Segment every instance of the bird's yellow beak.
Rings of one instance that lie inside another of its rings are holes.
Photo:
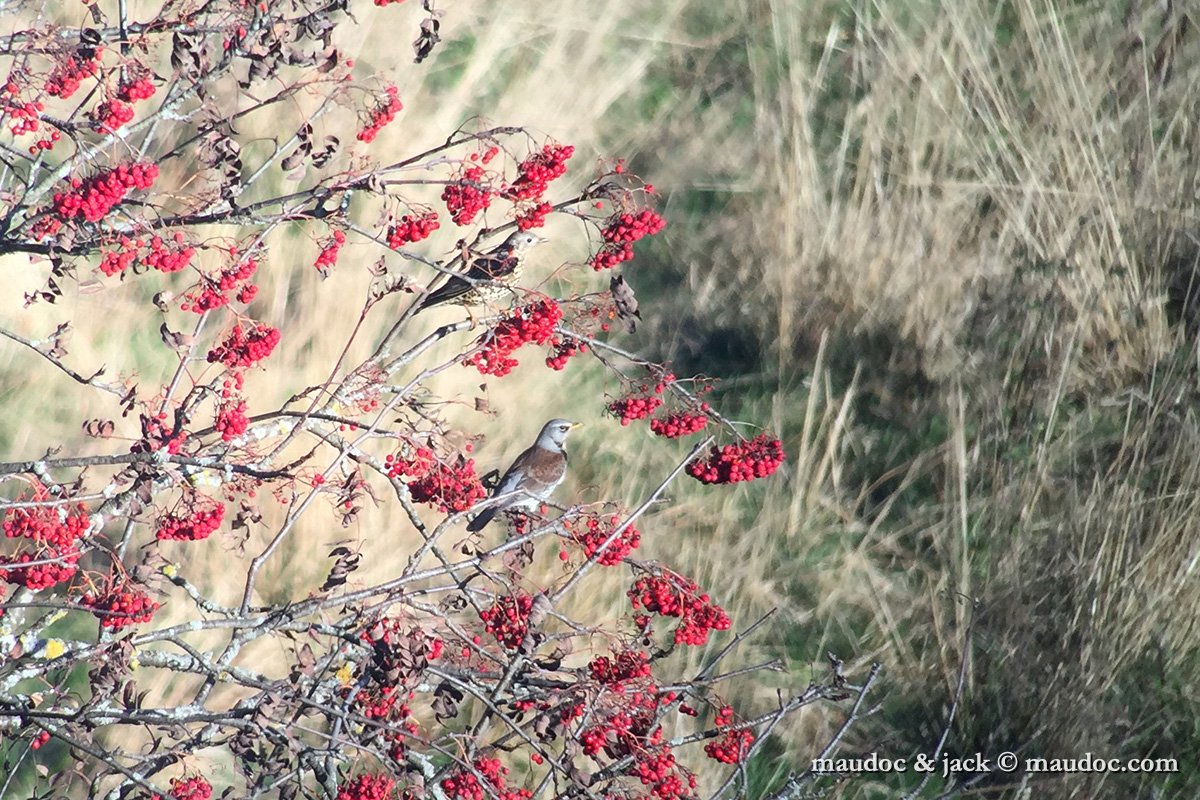
[[[582,422],[573,422],[570,427],[571,431],[578,428],[583,427],[584,423]]]
[[[550,241],[548,238],[540,236],[541,235],[534,234],[534,244],[542,244],[547,243]]]

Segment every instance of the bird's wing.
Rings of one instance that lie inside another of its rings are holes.
[[[436,290],[426,296],[418,308],[423,309],[448,301],[461,296],[470,290],[471,285],[460,277],[454,276]]]
[[[565,452],[556,452],[540,448],[531,448],[523,466],[526,483],[532,482],[551,489],[559,484],[565,475],[567,461]]]
[[[493,496],[498,496],[516,491],[520,486],[526,474],[526,464],[532,457],[536,447],[530,447],[517,457],[498,483]]]
[[[492,253],[475,258],[465,275],[472,280],[481,282],[500,279],[512,273],[516,267],[518,259],[507,248],[501,252]],[[420,305],[422,309],[460,297],[470,291],[473,285],[462,277],[452,276],[444,284],[425,298]]]

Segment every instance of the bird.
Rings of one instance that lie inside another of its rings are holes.
[[[416,313],[440,304],[451,302],[465,307],[500,301],[509,293],[508,287],[519,279],[522,269],[522,259],[529,249],[548,240],[529,231],[518,231],[507,237],[503,243],[487,253],[475,257],[463,275],[453,275],[443,284],[424,298],[418,306]]]
[[[549,497],[565,477],[568,459],[564,444],[569,432],[583,424],[556,417],[544,424],[534,444],[519,455],[501,478],[492,494],[493,498],[514,493],[519,493],[484,510],[468,524],[467,531],[478,532],[491,521],[498,512],[509,509],[533,509]]]

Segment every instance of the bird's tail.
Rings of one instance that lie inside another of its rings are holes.
[[[492,508],[488,508],[483,511],[470,522],[467,526],[467,530],[473,533],[482,530],[494,517],[498,509]]]

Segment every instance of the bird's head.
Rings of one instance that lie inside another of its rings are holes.
[[[569,433],[583,424],[564,419],[552,419],[544,425],[538,438],[537,444],[545,449],[556,450],[561,450]]]
[[[505,246],[515,253],[522,253],[530,248],[548,241],[547,239],[529,231],[519,231],[509,236],[505,242]]]

